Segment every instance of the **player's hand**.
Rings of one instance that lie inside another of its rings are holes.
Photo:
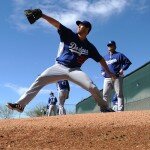
[[[110,78],[114,81],[115,81],[116,77],[116,75],[112,73],[109,73]]]
[[[123,75],[123,70],[122,68],[119,72],[119,75]]]

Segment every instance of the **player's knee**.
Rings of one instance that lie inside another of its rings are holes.
[[[92,83],[90,86],[89,91],[93,96],[94,93],[94,95],[98,93],[96,92],[99,92],[98,88],[96,87],[97,86]]]
[[[45,82],[45,76],[38,76],[37,80],[36,78],[36,83],[40,83],[40,84]]]
[[[108,101],[108,96],[107,95],[103,95],[103,99],[104,101]]]

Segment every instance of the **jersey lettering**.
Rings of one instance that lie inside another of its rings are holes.
[[[88,50],[85,49],[81,47],[78,47],[76,43],[75,42],[71,42],[69,46],[69,50],[72,52],[77,53],[79,56],[83,54],[84,55],[88,55]]]
[[[112,64],[118,61],[116,60],[118,59],[114,59],[106,61],[107,64]]]

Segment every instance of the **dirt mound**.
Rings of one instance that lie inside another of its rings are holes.
[[[37,150],[41,149],[48,150],[106,150],[150,150],[150,111],[136,111],[132,112],[128,111],[129,112],[111,113],[100,113],[88,114],[72,115],[49,117],[45,117],[22,119],[18,119],[0,120],[0,149],[16,149],[16,150],[20,149],[27,150],[25,149],[33,150],[31,149]]]

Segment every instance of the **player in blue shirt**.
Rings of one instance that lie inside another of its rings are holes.
[[[8,108],[22,112],[27,104],[32,100],[45,85],[56,82],[60,80],[69,80],[80,86],[84,89],[90,92],[100,107],[102,112],[108,112],[112,111],[108,108],[108,106],[107,102],[102,99],[99,90],[89,77],[83,72],[80,68],[85,61],[89,58],[90,58],[101,64],[110,77],[115,78],[114,74],[109,71],[107,64],[94,45],[88,41],[87,36],[92,28],[92,26],[90,22],[86,21],[77,21],[76,23],[78,28],[77,29],[77,33],[75,33],[71,30],[63,25],[58,21],[53,18],[42,13],[43,12],[39,9],[36,9],[32,10],[26,10],[26,12],[29,22],[32,23],[40,18],[42,18],[55,27],[58,31],[58,33],[60,37],[59,54],[57,58],[56,59],[57,63],[50,67],[45,70],[35,81],[30,87],[20,98],[16,103],[7,103]]]
[[[48,105],[47,106],[48,112],[48,116],[51,116],[52,114],[53,111],[55,116],[56,115],[57,107],[56,108],[57,99],[54,95],[53,91],[52,93],[51,91],[50,96],[48,100]]]
[[[57,82],[58,97],[59,103],[59,115],[66,115],[66,111],[64,107],[65,100],[69,98],[70,87],[69,84],[68,80],[61,80]]]
[[[112,98],[112,106],[113,104],[112,108],[114,111],[118,111],[118,103],[117,94],[115,93]]]
[[[108,66],[110,71],[115,74],[116,78],[115,80],[112,80],[109,74],[102,68],[102,74],[105,78],[104,77],[103,92],[103,98],[105,101],[109,101],[109,99],[111,91],[112,90],[114,89],[117,96],[118,104],[117,112],[118,111],[123,111],[124,109],[123,92],[123,72],[128,69],[131,64],[130,60],[123,54],[119,52],[116,51],[116,45],[115,41],[111,41],[107,43],[108,51],[108,52],[106,56],[104,56],[104,58]]]

